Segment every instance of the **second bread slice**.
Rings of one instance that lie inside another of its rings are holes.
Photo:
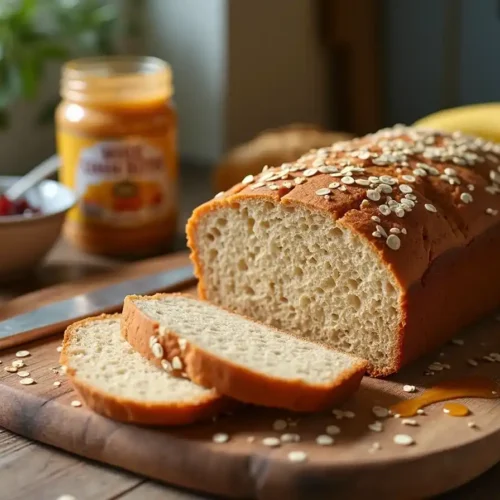
[[[184,376],[201,385],[214,388],[219,392],[244,402],[299,411],[317,411],[326,409],[345,399],[358,388],[366,367],[366,362],[346,354],[334,351],[232,313],[218,307],[182,294],[159,294],[152,296],[127,296],[124,303],[122,326],[122,334],[139,353],[178,376]]]

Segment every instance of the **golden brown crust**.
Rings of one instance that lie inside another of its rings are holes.
[[[351,134],[340,132],[327,131],[317,125],[297,123],[278,128],[264,131],[251,140],[234,148],[227,153],[216,167],[214,173],[214,179],[215,193],[228,189],[248,174],[257,174],[261,170],[263,165],[280,165],[285,162],[293,161],[299,156],[312,148],[316,148],[330,145],[335,142],[347,140],[353,138]]]
[[[177,332],[169,331],[159,336],[159,324],[145,315],[134,303],[134,299],[147,300],[161,299],[166,294],[157,294],[152,296],[130,296],[125,298],[123,312],[122,333],[136,351],[159,366],[161,366],[161,360],[156,358],[149,347],[150,336],[156,336],[164,351],[163,358],[172,363],[174,357],[179,357],[182,363],[182,369],[173,373],[180,376],[184,373],[193,381],[206,387],[213,387],[219,392],[240,401],[257,405],[284,408],[301,412],[313,412],[330,408],[335,404],[341,402],[357,390],[366,369],[366,362],[354,359],[352,368],[344,373],[342,377],[329,384],[307,384],[299,380],[284,380],[252,372],[246,368],[217,357],[196,345],[188,342],[182,350],[179,344],[179,336]],[[197,300],[190,296],[181,294],[168,294],[172,295],[182,295],[192,300]]]
[[[61,365],[65,366],[68,379],[86,405],[94,411],[109,418],[123,422],[147,425],[184,425],[207,419],[231,407],[231,403],[224,397],[211,394],[197,400],[193,400],[191,404],[170,402],[163,403],[159,402],[151,403],[113,396],[79,379],[77,371],[69,367],[69,359],[68,350],[71,344],[71,338],[76,328],[84,327],[97,320],[120,319],[121,314],[108,315],[104,314],[99,316],[85,319],[70,325],[65,332],[60,360]]]
[[[272,169],[258,176],[249,184],[239,183],[223,195],[196,208],[186,226],[200,297],[209,298],[196,234],[200,221],[206,213],[247,200],[266,200],[276,203],[302,206],[330,215],[339,224],[362,236],[371,246],[380,260],[390,269],[402,295],[401,318],[397,358],[392,365],[383,370],[369,368],[372,375],[383,376],[397,371],[406,363],[450,338],[456,330],[493,309],[493,301],[500,302],[500,287],[495,285],[500,278],[500,267],[485,258],[493,253],[491,240],[497,242],[500,229],[500,145],[465,138],[458,134],[435,133],[396,128],[345,143],[345,148],[329,149],[324,164],[341,167],[347,163],[364,168],[364,177],[387,175],[397,179],[397,184],[410,184],[416,205],[401,218],[394,212],[384,216],[380,212],[380,202],[365,201],[367,188],[355,184],[347,185],[345,191],[333,189],[328,199],[317,194],[318,189],[328,187],[332,181],[340,181],[327,173],[317,173],[296,186],[294,179],[305,174],[303,167],[310,169],[319,156],[314,152],[299,159],[301,170],[288,172],[283,178],[271,181],[279,188],[271,191],[269,181],[261,181],[269,173],[280,173],[280,168]],[[410,138],[422,133],[429,142],[420,152],[408,154],[404,161],[389,160],[386,165],[374,164],[383,154],[384,141]],[[377,223],[372,220],[373,216],[381,218],[383,229],[405,230],[407,234],[397,234],[402,246],[396,251],[388,247],[385,237],[373,237]],[[435,174],[415,175],[422,163],[435,170]],[[375,157],[361,159],[356,155],[365,149],[373,153]],[[396,189],[390,194],[399,204],[405,195]],[[445,147],[449,150],[440,157],[433,148]],[[469,266],[479,277],[471,272],[463,273],[462,266]],[[403,176],[415,177],[413,182],[404,181]],[[425,205],[434,205],[436,212],[428,210]],[[494,243],[497,254],[500,249],[500,243]],[[468,194],[474,200],[465,202]],[[291,190],[286,187],[285,183],[292,184]],[[478,260],[470,263],[472,256]]]

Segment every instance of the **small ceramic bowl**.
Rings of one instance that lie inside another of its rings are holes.
[[[40,213],[29,216],[22,215],[0,216],[0,279],[5,279],[29,269],[36,265],[52,247],[59,237],[66,214],[76,203],[76,196],[72,191],[60,183],[52,180],[45,180],[27,192],[25,197],[30,205],[40,209]],[[17,177],[0,176],[0,193],[16,181]]]

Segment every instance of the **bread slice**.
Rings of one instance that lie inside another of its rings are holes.
[[[174,377],[150,363],[137,353],[132,348],[120,335],[120,315],[103,315],[98,317],[85,319],[68,327],[65,333],[60,361],[65,368],[71,383],[88,407],[101,414],[116,420],[141,424],[160,425],[177,425],[190,423],[213,416],[223,409],[227,401],[213,390],[201,387],[188,380]]]
[[[358,388],[366,367],[366,362],[348,355],[340,353],[253,321],[192,297],[180,294],[157,294],[153,296],[127,296],[124,303],[122,326],[123,335],[137,351],[147,358],[170,368],[175,375],[185,374],[193,381],[207,387],[214,387],[218,392],[244,402],[265,406],[285,408],[296,411],[316,411],[326,409],[346,398]]]

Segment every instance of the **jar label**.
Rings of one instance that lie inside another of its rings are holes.
[[[97,142],[90,147],[81,149],[74,180],[75,187],[79,200],[79,215],[88,221],[118,227],[134,227],[162,219],[175,208],[175,195],[172,183],[169,178],[169,170],[165,164],[165,155],[162,150],[140,140],[114,141]]]

